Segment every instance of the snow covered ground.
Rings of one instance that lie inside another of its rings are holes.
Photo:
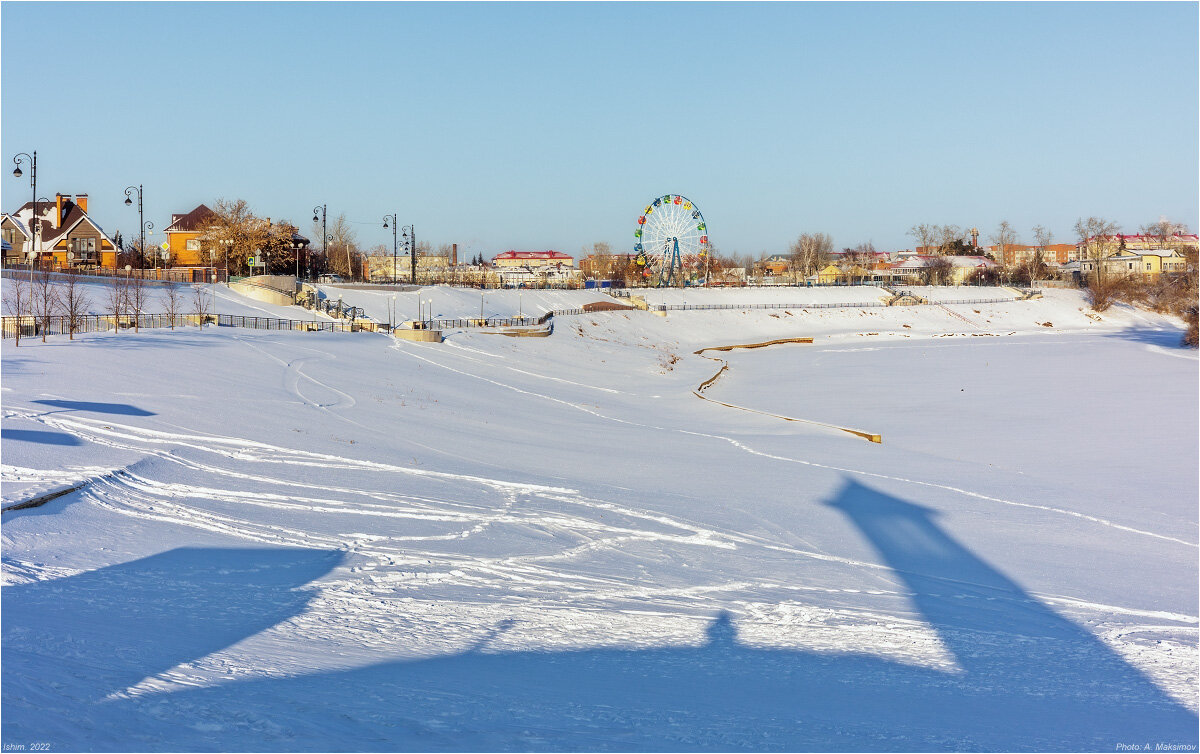
[[[81,490],[3,517],[3,745],[48,742],[54,750],[1115,750],[1119,744],[1197,744],[1197,353],[1179,348],[1178,322],[1127,308],[1092,314],[1076,291],[1051,291],[1042,300],[942,307],[601,313],[557,318],[551,338],[510,338],[478,331],[449,331],[441,345],[395,341],[383,335],[194,328],[3,343],[3,501],[7,505],[84,481]],[[486,291],[481,300],[487,315],[537,314],[606,299],[605,293]],[[480,292],[440,288],[396,295],[432,301],[436,317],[477,317]],[[347,301],[386,321],[391,293],[341,290]],[[816,342],[694,355],[699,348],[802,336]],[[812,419],[881,433],[881,444],[777,416]],[[727,364],[705,396],[751,411],[699,399],[692,390]],[[747,303],[734,291],[710,291],[712,303]],[[780,289],[773,300],[790,304],[804,290]]]

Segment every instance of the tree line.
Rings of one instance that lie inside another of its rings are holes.
[[[24,321],[29,320],[45,342],[52,318],[61,316],[65,319],[70,340],[79,332],[94,303],[113,317],[114,331],[119,332],[123,322],[127,321],[138,332],[140,328],[139,315],[150,314],[145,311],[151,297],[151,284],[143,276],[114,274],[104,284],[101,301],[93,302],[85,281],[94,282],[94,278],[85,278],[72,267],[57,273],[44,269],[32,273],[30,278],[18,273],[7,278],[4,287],[3,307],[6,315],[15,318],[14,338],[15,346],[19,347]],[[195,315],[200,326],[212,312],[212,299],[208,287],[199,283],[188,287],[171,283],[161,286],[163,314],[168,317],[171,329],[186,315]]]

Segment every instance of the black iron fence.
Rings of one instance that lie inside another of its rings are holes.
[[[82,315],[75,317],[64,315],[55,315],[47,317],[21,316],[5,316],[0,319],[0,338],[16,338],[19,325],[21,337],[39,337],[43,335],[79,334],[129,329],[200,326],[200,315],[141,314],[137,315]],[[218,315],[205,315],[205,324],[216,324]]]
[[[1008,303],[1018,300],[1019,297],[1011,296],[1004,298],[978,299],[929,300],[930,304],[955,305],[978,304]]]
[[[795,310],[808,309],[863,308],[885,307],[888,305],[881,301],[861,301],[859,302],[828,302],[796,304],[763,303],[757,304],[650,304],[649,308],[654,311],[705,310],[758,310],[781,309]],[[1014,295],[1003,298],[977,299],[961,299],[938,301],[930,300],[930,304],[942,304],[953,305],[1006,303],[1018,300]]]
[[[201,315],[192,314],[171,316],[166,314],[141,314],[137,315],[85,315],[73,318],[63,315],[56,315],[44,318],[29,316],[16,317],[8,316],[0,318],[0,338],[15,338],[19,325],[21,337],[39,337],[43,335],[60,335],[140,329],[199,327]],[[310,321],[248,316],[204,314],[204,323],[210,325],[267,330],[315,332],[359,332],[386,331],[386,326],[367,321],[350,322]]]
[[[139,278],[148,283],[164,283],[189,284],[226,282],[225,269],[209,267],[188,267],[137,269],[129,270],[100,267],[91,268],[79,267],[71,268],[43,263],[34,266],[33,274],[37,275],[43,272],[49,272],[56,281],[63,280],[68,273],[83,278],[96,278],[111,279],[115,277],[124,279]],[[31,267],[27,264],[5,264],[1,273],[4,277],[29,276]]]
[[[505,318],[497,317],[449,319],[439,319],[427,320],[419,324],[425,329],[451,329],[513,327],[542,325],[549,321],[556,316],[563,316],[583,314],[583,309],[565,309],[551,311],[537,317],[530,316]]]
[[[681,310],[752,310],[785,309],[795,310],[804,309],[884,307],[886,303],[878,302],[831,303],[781,304],[772,303],[742,304],[650,304],[649,308],[656,311]]]

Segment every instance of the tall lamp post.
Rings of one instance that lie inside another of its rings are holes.
[[[234,243],[234,239],[221,239],[219,242],[224,250],[223,254],[225,263],[225,281],[228,286],[229,283],[229,256],[232,250]]]
[[[30,224],[30,248],[29,252],[31,283],[32,279],[33,267],[37,252],[37,244],[36,240],[40,223],[38,211],[38,200],[36,188],[36,149],[32,155],[25,153],[19,153],[12,159],[17,166],[13,172],[14,177],[20,178],[23,174],[20,165],[24,162],[29,162],[31,167],[32,198],[33,212]]]
[[[299,281],[299,250],[303,249],[307,245],[303,242],[298,240],[293,240],[290,246],[294,249],[295,265],[295,276]]]
[[[328,253],[327,246],[328,242],[327,223],[327,206],[323,204],[313,208],[314,215],[313,220],[314,224],[318,222],[322,223],[322,254],[326,260],[326,264],[328,264]]]
[[[395,213],[383,216],[383,228],[388,229],[390,220],[390,226],[393,231],[393,285],[397,284],[397,272],[398,242],[398,230],[397,216]]]
[[[131,186],[126,188],[124,192],[126,196],[125,204],[128,206],[132,205],[131,192],[136,190],[138,198],[139,226],[140,230],[139,263],[138,267],[140,271],[143,267],[143,258],[145,254],[145,236],[147,230],[153,230],[154,227],[152,222],[144,221],[143,208],[143,192],[142,187],[139,183],[138,187]]]
[[[401,235],[405,242],[410,254],[411,278],[411,282],[415,285],[417,281],[416,269],[417,265],[416,259],[417,255],[417,246],[415,236],[415,226],[409,225],[401,229]]]

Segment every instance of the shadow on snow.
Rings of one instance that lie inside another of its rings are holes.
[[[68,410],[131,416],[154,416],[154,412],[148,411],[129,404],[80,401],[59,399],[34,400],[33,403]]]
[[[0,437],[5,441],[19,441],[50,445],[69,446],[78,446],[83,444],[81,440],[73,435],[56,431],[13,429],[5,428],[0,431]]]
[[[338,554],[293,550],[180,550],[70,578],[4,588],[5,739],[53,740],[84,749],[415,750],[1114,750],[1119,743],[1197,744],[1197,718],[1087,631],[1055,614],[946,534],[928,509],[848,481],[830,505],[849,517],[912,593],[913,603],[956,661],[957,670],[930,669],[856,652],[836,653],[756,648],[741,643],[730,614],[715,616],[702,647],[488,653],[487,642],[512,625],[504,620],[463,654],[294,677],[233,681],[214,687],[104,699],[145,677],[226,647],[301,612],[307,599],[295,589],[335,567]],[[85,678],[91,687],[72,699],[51,686],[67,672]],[[18,675],[27,694],[12,693]]]

